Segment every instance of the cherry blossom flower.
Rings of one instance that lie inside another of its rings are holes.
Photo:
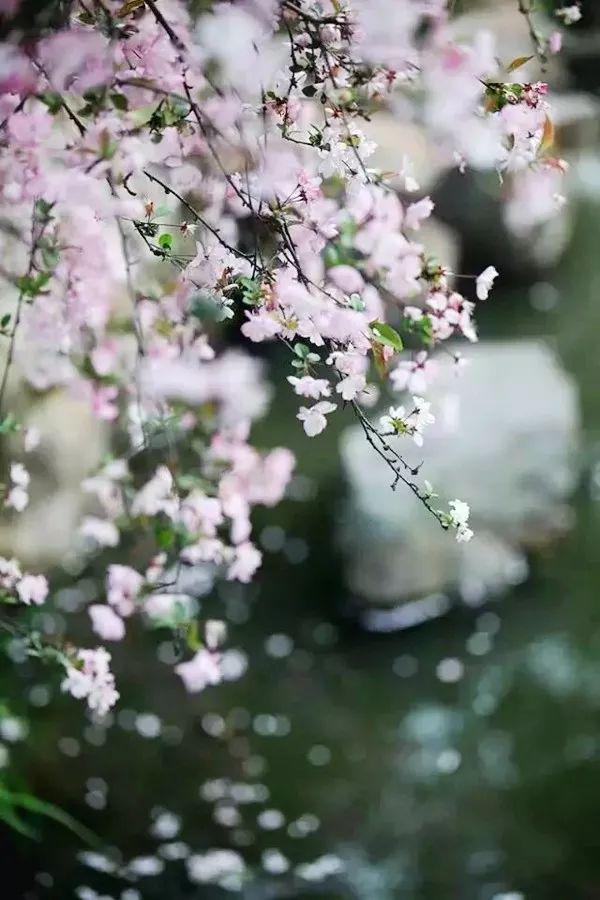
[[[430,359],[427,351],[419,351],[412,360],[401,360],[396,368],[390,372],[389,377],[394,389],[398,391],[408,390],[415,393],[421,394],[426,391],[429,379],[435,375],[436,365],[434,361]]]
[[[35,604],[40,605],[44,602],[48,594],[48,583],[46,578],[42,575],[35,575],[27,574],[20,579],[16,585],[16,591],[21,601],[27,605]]]
[[[304,376],[300,377],[292,376],[288,376],[287,380],[294,388],[295,393],[300,396],[315,399],[322,397],[328,397],[331,393],[331,387],[327,379],[316,379],[310,376]]]
[[[456,290],[445,264],[433,258],[424,222],[434,211],[430,197],[400,197],[420,190],[412,159],[403,154],[396,174],[372,168],[376,146],[364,124],[382,107],[411,125],[418,120],[440,166],[495,170],[509,185],[502,211],[507,225],[520,239],[562,213],[566,162],[551,156],[552,124],[548,84],[513,81],[499,66],[493,35],[483,32],[457,41],[444,0],[354,0],[351,11],[344,4],[282,3],[271,0],[214,5],[194,17],[180,0],[160,7],[124,4],[116,28],[107,28],[106,12],[93,3],[82,25],[79,9],[68,10],[59,27],[50,23],[22,49],[11,35],[0,47],[0,213],[12,227],[1,236],[6,269],[24,302],[8,310],[6,378],[13,356],[23,379],[41,394],[58,387],[83,402],[101,424],[109,453],[120,453],[83,479],[80,492],[100,510],[80,522],[87,552],[106,553],[106,601],[89,607],[93,629],[105,640],[120,640],[135,610],[164,627],[179,628],[199,612],[191,595],[166,591],[185,564],[230,580],[251,582],[263,559],[251,536],[253,508],[280,503],[295,468],[294,456],[283,446],[261,453],[253,443],[252,426],[265,413],[273,393],[255,345],[270,340],[291,356],[295,373],[287,378],[296,395],[316,402],[297,411],[305,433],[314,438],[351,402],[373,439],[384,447],[386,435],[406,435],[420,447],[434,415],[423,394],[434,367],[431,357],[444,340],[476,340],[475,303]],[[62,687],[104,714],[118,698],[105,649],[73,651],[65,641],[66,675]],[[229,676],[215,649],[223,638],[223,624],[211,619],[205,626],[206,647],[177,669],[187,688],[195,691]],[[0,585],[7,601],[40,604],[49,590],[43,576],[23,574],[17,560],[0,559]],[[29,475],[20,462],[12,465],[2,499],[6,507],[23,511],[28,501]],[[240,876],[237,862],[209,853],[195,859],[196,881]],[[468,505],[454,499],[448,513],[425,506],[461,542],[471,539]],[[413,396],[381,418],[379,430],[361,413],[390,387]],[[112,558],[121,536],[151,558],[141,572]],[[474,280],[477,299],[487,300],[498,272],[490,265]],[[579,3],[555,11],[566,25],[582,17]],[[433,496],[418,471],[410,488],[423,500]],[[22,435],[25,452],[33,450],[39,438],[32,427]],[[19,417],[2,408],[5,430],[20,429]],[[561,37],[559,31],[541,43],[557,53]],[[222,350],[223,322],[237,349]],[[397,335],[387,308],[402,311]],[[375,365],[382,387],[366,383]],[[217,64],[207,82],[207,60]]]
[[[415,203],[409,205],[405,213],[404,220],[404,227],[411,230],[419,230],[421,226],[422,221],[428,218],[431,214],[434,208],[434,204],[429,197],[426,197]]]
[[[451,514],[451,523],[456,529],[456,540],[459,542],[469,542],[473,536],[473,532],[468,526],[470,511],[469,505],[463,501],[456,499],[449,503]]]
[[[100,546],[110,547],[114,547],[118,545],[120,537],[119,531],[114,523],[111,521],[92,516],[86,516],[82,522],[79,531],[81,536]]]
[[[581,9],[579,3],[559,8],[555,10],[555,16],[562,19],[565,25],[571,25],[581,20],[582,16]]]
[[[70,693],[75,699],[86,699],[89,709],[100,716],[104,716],[116,702],[120,695],[116,690],[114,677],[109,668],[111,656],[105,649],[100,647],[94,650],[79,650],[73,663],[66,666],[66,676],[61,685],[62,691]]]
[[[178,664],[175,668],[176,673],[181,677],[188,692],[195,693],[202,691],[208,686],[219,684],[222,680],[219,655],[206,649],[199,649],[192,659],[186,662]]]
[[[305,407],[301,407],[296,417],[303,423],[304,431],[309,437],[313,437],[319,434],[326,428],[327,424],[326,415],[332,412],[336,409],[336,404],[328,401],[322,401],[309,408]]]
[[[479,300],[484,300],[488,299],[489,294],[492,288],[494,280],[499,274],[493,266],[488,266],[476,279],[476,293]]]
[[[390,407],[388,413],[380,418],[379,422],[381,433],[387,435],[397,434],[401,435],[405,434],[410,435],[417,446],[423,446],[423,431],[425,426],[435,422],[435,418],[430,411],[431,403],[418,396],[412,396],[414,408],[408,413],[404,406]]]
[[[552,54],[557,54],[561,51],[563,42],[562,35],[560,31],[553,31],[548,40],[548,45],[549,49]]]
[[[354,400],[359,393],[364,390],[367,382],[363,374],[354,374],[347,376],[336,385],[336,392],[340,394],[343,400],[348,402]]]
[[[156,471],[154,475],[135,496],[131,508],[131,513],[135,516],[140,515],[153,516],[160,512],[164,512],[168,515],[173,515],[177,507],[177,500],[172,496],[173,478],[168,468],[162,464]]]
[[[125,635],[125,626],[122,618],[115,613],[111,606],[100,604],[93,604],[88,608],[88,612],[92,621],[92,626],[97,635],[104,640],[113,641],[121,641]]]
[[[135,611],[135,602],[139,595],[145,579],[134,569],[128,566],[116,564],[111,564],[108,569],[107,576],[107,602],[116,609],[120,616],[129,616]]]
[[[248,583],[262,562],[262,555],[251,542],[245,541],[235,547],[233,559],[227,570],[227,580],[237,580],[243,583]]]

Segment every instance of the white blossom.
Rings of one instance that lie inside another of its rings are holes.
[[[488,297],[493,285],[495,278],[498,277],[498,271],[492,266],[488,266],[476,279],[476,294],[479,300],[486,300]]]
[[[326,401],[322,401],[309,408],[305,407],[301,407],[297,415],[298,419],[303,422],[304,431],[309,437],[313,437],[319,434],[326,428],[327,424],[326,415],[332,412],[336,409],[336,404]]]

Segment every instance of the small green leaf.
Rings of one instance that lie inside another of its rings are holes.
[[[156,539],[159,546],[162,550],[168,550],[173,546],[175,539],[174,531],[170,528],[166,527],[158,527],[155,533]]]
[[[50,113],[56,115],[63,107],[63,101],[61,95],[55,92],[47,91],[40,95],[41,101],[47,106]]]
[[[507,73],[511,73],[515,71],[521,67],[534,58],[531,54],[527,56],[521,56],[514,59],[512,61],[506,68]]]
[[[40,799],[32,795],[24,793],[9,793],[9,801],[13,805],[53,820],[72,832],[84,842],[90,845],[97,846],[101,844],[99,837],[90,830],[81,824],[68,813],[54,804]],[[3,796],[6,791],[2,791]]]
[[[44,264],[48,269],[52,270],[56,267],[58,263],[60,258],[60,254],[56,248],[50,247],[46,247],[42,249],[41,253]]]
[[[0,434],[14,433],[20,430],[20,425],[17,420],[12,413],[8,413],[3,419],[0,419]]]
[[[393,327],[385,323],[374,321],[370,326],[373,337],[378,342],[393,349],[398,352],[402,351],[403,347],[403,343],[401,337]]]
[[[166,250],[171,250],[173,242],[173,238],[171,234],[167,233],[160,234],[158,241],[160,247]]]
[[[129,106],[127,97],[123,94],[116,92],[110,93],[110,98],[115,108],[121,111],[127,111]]]
[[[341,264],[341,258],[339,249],[333,244],[329,244],[325,249],[323,257],[326,268],[332,268]]]

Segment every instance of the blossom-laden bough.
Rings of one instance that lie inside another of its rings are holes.
[[[532,33],[533,55],[500,65],[489,35],[468,44],[455,40],[446,0],[256,0],[216,3],[195,21],[180,0],[80,0],[24,31],[15,4],[15,26],[6,20],[0,54],[0,187],[3,291],[9,300],[0,328],[7,349],[0,384],[0,431],[22,437],[23,455],[34,450],[41,437],[7,407],[11,374],[16,372],[37,391],[66,390],[111,427],[112,455],[81,484],[98,506],[79,528],[91,552],[136,544],[136,566],[108,563],[105,601],[89,607],[93,629],[105,642],[123,639],[129,618],[141,614],[183,633],[192,656],[176,669],[191,692],[219,682],[223,627],[213,621],[200,630],[189,597],[178,588],[183,568],[211,564],[226,579],[249,582],[262,562],[250,530],[253,506],[278,504],[294,469],[293,455],[283,447],[264,453],[250,444],[251,423],[263,413],[269,396],[254,355],[222,347],[222,322],[250,346],[276,340],[290,352],[289,388],[300,398],[297,419],[312,440],[344,409],[357,418],[370,445],[389,467],[393,489],[403,484],[459,542],[471,539],[468,503],[453,499],[446,510],[437,508],[433,488],[403,456],[404,441],[422,446],[435,413],[422,395],[435,368],[433,353],[451,337],[475,341],[474,307],[488,298],[498,272],[491,266],[479,275],[457,275],[428,252],[418,235],[434,204],[421,193],[412,159],[402,155],[393,174],[372,167],[376,146],[369,136],[369,121],[392,104],[428,129],[443,166],[493,166],[514,194],[532,176],[558,210],[565,162],[553,155],[553,131],[545,81],[519,82],[522,65],[545,62],[560,46],[560,32],[544,35],[525,1],[517,3]],[[49,589],[44,576],[24,573],[16,560],[0,560],[0,580],[8,630],[22,635],[27,652],[64,666],[63,688],[101,715],[119,698],[107,651],[47,643],[14,612],[45,601]],[[9,461],[3,503],[12,516],[27,507],[30,475],[22,460]],[[409,397],[377,420],[369,412],[386,388]],[[565,24],[576,21],[578,6],[558,11]]]

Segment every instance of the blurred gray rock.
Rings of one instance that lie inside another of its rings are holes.
[[[425,445],[420,452],[408,438],[397,439],[406,459],[415,466],[424,459],[420,477],[428,480],[440,495],[439,508],[447,508],[447,501],[456,497],[469,502],[475,537],[469,544],[458,544],[451,534],[445,533],[414,496],[400,485],[395,492],[390,489],[392,474],[367,443],[358,425],[347,430],[342,437],[341,454],[349,487],[347,501],[341,517],[339,534],[346,561],[346,579],[351,592],[371,604],[390,607],[402,600],[423,597],[445,591],[458,591],[466,602],[475,605],[525,578],[528,570],[524,551],[547,541],[570,526],[570,513],[567,501],[578,479],[580,430],[577,390],[574,383],[545,342],[532,341],[483,343],[468,348],[464,355],[470,364],[457,375],[454,363],[440,362],[440,370],[428,392],[437,420],[425,434]],[[439,604],[422,606],[423,618],[433,617]],[[386,630],[385,621],[378,621],[377,630]],[[415,624],[410,615],[406,624]]]

